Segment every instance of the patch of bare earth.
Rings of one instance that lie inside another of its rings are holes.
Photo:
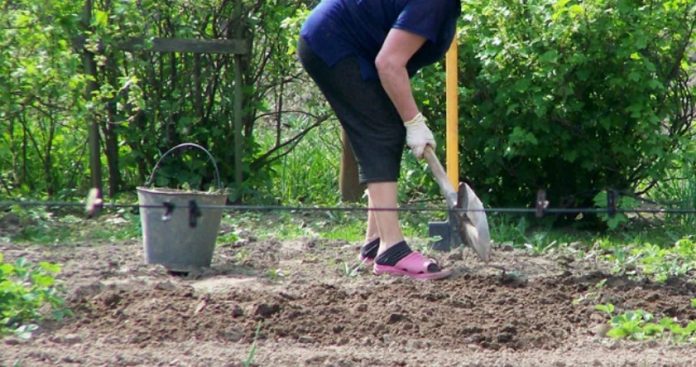
[[[616,342],[602,337],[607,317],[593,309],[596,303],[613,303],[619,310],[642,308],[657,315],[696,320],[696,311],[688,305],[696,293],[693,283],[674,281],[661,285],[610,276],[592,265],[571,258],[533,257],[519,251],[497,249],[492,264],[506,267],[506,273],[478,262],[469,250],[458,250],[445,254],[433,254],[456,272],[452,278],[432,283],[374,275],[364,270],[354,277],[347,272],[356,262],[357,246],[343,242],[311,240],[282,241],[248,239],[216,248],[212,268],[182,276],[172,275],[160,266],[143,264],[141,246],[138,242],[40,247],[0,244],[0,251],[9,259],[24,257],[31,261],[53,261],[64,265],[60,278],[67,291],[67,300],[75,316],[62,322],[44,324],[34,338],[26,342],[9,336],[0,341],[0,366],[241,366],[255,344],[254,366],[696,366],[696,347],[665,342]],[[606,285],[599,289],[594,286],[606,277]]]

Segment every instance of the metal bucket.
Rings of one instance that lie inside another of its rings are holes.
[[[187,272],[204,267],[209,267],[211,263],[222,215],[222,207],[226,202],[227,194],[219,192],[208,192],[162,188],[138,187],[137,190],[143,238],[144,259],[146,264],[161,264],[171,271],[180,272]],[[163,155],[157,163],[146,185],[150,185],[162,160],[172,152],[180,148],[191,147],[203,150],[208,156],[214,167],[217,187],[221,188],[218,168],[211,154],[201,146],[185,142],[171,149]],[[205,206],[220,206],[220,208],[205,208]]]

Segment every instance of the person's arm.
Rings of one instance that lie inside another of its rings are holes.
[[[411,57],[415,54],[426,41],[425,37],[399,29],[393,28],[388,34],[384,43],[376,58],[375,63],[381,83],[390,98],[394,104],[403,121],[408,121],[413,119],[419,112],[412,93],[409,76],[406,66]]]
[[[399,29],[393,28],[389,33],[375,61],[376,66],[381,83],[397,110],[406,128],[406,142],[416,158],[422,158],[425,149],[428,144],[434,149],[436,145],[433,134],[427,126],[425,118],[419,111],[414,99],[406,66],[411,57],[415,54],[426,41],[425,37]]]

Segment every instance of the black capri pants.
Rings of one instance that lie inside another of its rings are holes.
[[[298,44],[298,56],[304,68],[316,83],[331,106],[345,131],[358,163],[360,183],[381,182],[394,182],[398,180],[400,172],[400,164],[405,143],[406,132],[400,117],[391,100],[378,80],[362,80],[359,63],[356,57],[345,58],[331,68],[317,55],[309,47],[301,37]]]

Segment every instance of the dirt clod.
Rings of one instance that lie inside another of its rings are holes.
[[[387,322],[388,324],[392,324],[397,323],[406,319],[405,315],[394,313],[392,314],[390,314]]]
[[[232,309],[231,316],[235,318],[244,316],[244,310],[239,305],[235,305]]]
[[[255,310],[254,314],[263,318],[268,318],[277,313],[280,311],[280,306],[277,304],[273,304],[269,305],[269,304],[264,303],[259,305],[258,305]]]

